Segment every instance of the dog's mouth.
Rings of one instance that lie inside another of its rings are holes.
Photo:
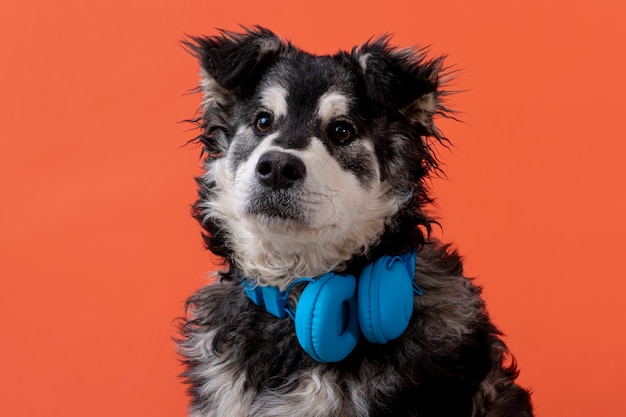
[[[289,189],[281,189],[277,190],[258,190],[248,201],[245,210],[245,215],[274,226],[301,225],[306,225],[306,219],[299,194],[293,190]]]

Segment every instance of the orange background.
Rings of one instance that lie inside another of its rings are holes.
[[[192,176],[199,172],[199,149],[180,146],[195,135],[180,121],[191,116],[201,98],[183,94],[197,83],[197,65],[177,43],[186,34],[212,34],[215,27],[237,29],[237,23],[266,25],[310,52],[328,53],[363,42],[373,35],[392,32],[400,45],[431,44],[433,53],[444,54],[463,71],[454,86],[467,92],[451,98],[465,123],[440,122],[456,148],[441,153],[447,164],[448,179],[434,181],[445,240],[454,241],[466,258],[467,270],[483,287],[493,320],[504,329],[522,368],[521,383],[533,388],[537,416],[625,416],[626,348],[625,326],[626,144],[624,133],[626,90],[626,6],[617,0],[504,2],[434,1],[259,1],[4,0],[0,9],[0,416],[184,416],[187,401],[171,336],[176,334],[174,319],[182,314],[184,298],[206,282],[205,273],[213,268],[188,209],[196,196]]]

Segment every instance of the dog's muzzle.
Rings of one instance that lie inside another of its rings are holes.
[[[268,151],[260,156],[256,164],[254,175],[255,179],[250,188],[251,192],[248,199],[246,213],[254,215],[259,215],[266,220],[270,219],[277,224],[284,225],[283,221],[288,220],[301,224],[305,223],[305,208],[302,201],[304,184],[306,175],[306,167],[304,161],[299,157],[289,153],[280,151]]]

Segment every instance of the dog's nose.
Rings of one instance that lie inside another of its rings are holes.
[[[256,175],[260,182],[273,188],[289,188],[304,178],[306,173],[306,169],[303,161],[298,157],[288,153],[277,151],[271,151],[265,153],[260,157],[256,166]]]

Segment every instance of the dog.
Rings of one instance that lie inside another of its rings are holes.
[[[199,196],[192,213],[202,226],[205,246],[225,264],[217,279],[189,297],[178,343],[191,399],[190,417],[244,416],[357,417],[373,416],[526,417],[533,415],[529,391],[517,385],[518,367],[485,309],[480,288],[463,275],[462,260],[456,250],[431,236],[432,227],[438,224],[428,212],[432,201],[427,182],[442,169],[435,147],[449,142],[433,122],[439,116],[453,116],[446,103],[449,72],[442,57],[428,58],[428,50],[417,48],[401,49],[392,45],[390,36],[375,38],[358,47],[331,55],[311,55],[260,26],[236,32],[221,31],[215,36],[188,37],[183,44],[200,62],[203,100],[196,120],[204,159],[203,172],[197,179]]]

